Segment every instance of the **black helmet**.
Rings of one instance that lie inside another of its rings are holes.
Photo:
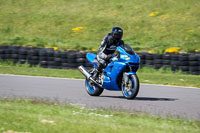
[[[117,41],[121,40],[121,39],[123,35],[123,30],[119,27],[113,27],[112,30],[112,32],[111,32],[114,40],[119,40]]]

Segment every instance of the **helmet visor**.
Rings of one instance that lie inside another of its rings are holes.
[[[116,33],[118,34],[114,34],[113,37],[115,40],[121,40],[122,36],[122,34],[120,33]]]

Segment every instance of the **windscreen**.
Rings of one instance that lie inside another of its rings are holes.
[[[124,49],[127,53],[131,55],[135,55],[134,51],[133,50],[129,45],[125,44],[124,45]]]

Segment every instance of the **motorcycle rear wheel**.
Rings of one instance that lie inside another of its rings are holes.
[[[128,87],[125,87],[125,83],[123,82],[121,86],[122,91],[122,95],[123,94],[125,98],[130,99],[134,99],[137,95],[139,91],[139,80],[136,74],[132,75],[130,75],[129,78],[129,83]]]
[[[104,89],[100,87],[99,87],[96,85],[92,83],[90,83],[90,81],[86,79],[85,82],[85,86],[87,93],[91,96],[97,96],[101,95]]]

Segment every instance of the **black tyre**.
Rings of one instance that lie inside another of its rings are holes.
[[[67,58],[70,59],[76,59],[76,52],[68,52],[67,54]]]
[[[162,59],[155,59],[154,62],[154,64],[162,64],[163,63]]]
[[[162,59],[163,57],[163,55],[161,54],[154,54],[153,57],[155,59]]]
[[[31,56],[30,59],[33,60],[39,60],[39,56]]]
[[[40,56],[39,60],[42,61],[48,61],[48,57],[46,56]]]
[[[171,64],[173,66],[179,66],[180,65],[180,61],[172,61]]]
[[[198,71],[193,71],[195,72],[190,72],[190,74],[195,75],[200,75],[200,72]]]
[[[26,60],[22,59],[20,59],[19,62],[21,64],[25,64],[26,62]]]
[[[196,55],[191,54],[193,55],[189,55],[189,61],[198,61],[198,56]]]
[[[19,55],[17,54],[13,54],[11,55],[12,59],[18,59],[19,57]]]
[[[197,66],[190,66],[189,69],[192,73],[193,72],[199,71],[199,67]]]
[[[159,69],[164,65],[160,64],[154,64],[154,68],[157,69]]]
[[[76,63],[76,59],[74,59],[70,58],[72,59],[68,59],[68,63]]]
[[[191,66],[198,66],[199,65],[199,61],[190,61],[189,64]]]
[[[179,55],[179,61],[188,61],[188,55]]]
[[[189,62],[187,61],[180,61],[179,64],[181,66],[188,66],[189,64]]]
[[[145,64],[149,65],[153,65],[154,63],[154,61],[152,60],[145,60]]]
[[[19,54],[22,55],[27,55],[28,53],[28,51],[26,49],[22,48],[19,50]]]
[[[165,69],[171,68],[171,65],[163,65],[162,68]]]
[[[60,62],[63,60],[61,58],[57,57],[53,59],[55,60],[53,61]]]
[[[81,63],[85,63],[86,59],[84,58],[78,58],[77,57],[76,62]]]
[[[46,65],[44,66],[48,65],[48,62],[47,61],[40,61],[40,65]]]
[[[146,60],[152,60],[153,59],[153,55],[151,54],[147,54],[146,56]]]
[[[5,54],[5,50],[4,49],[0,49],[0,54]]]
[[[169,54],[164,54],[163,57],[164,60],[171,60],[171,55]]]
[[[48,61],[54,61],[54,57],[48,57]]]
[[[172,54],[171,57],[171,59],[175,61],[178,60],[179,60],[179,56],[176,54]]]
[[[76,57],[79,58],[85,58],[86,57],[86,53],[84,52],[80,52],[76,54]]]
[[[19,55],[19,59],[27,59],[27,55]]]
[[[180,66],[180,69],[183,71],[189,71],[189,66]]]
[[[171,60],[163,60],[163,64],[166,65],[170,65],[171,64]]]

